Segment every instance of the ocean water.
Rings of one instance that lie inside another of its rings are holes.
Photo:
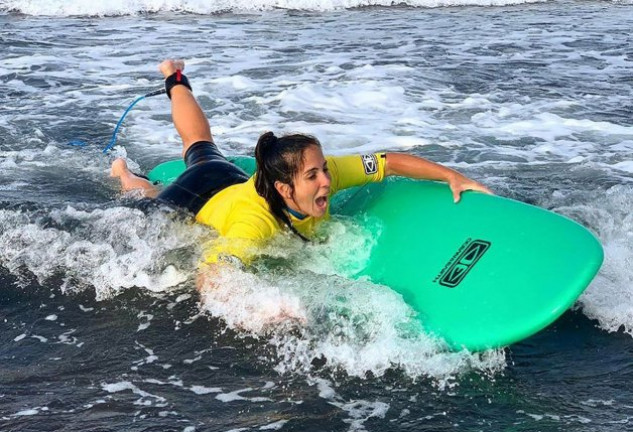
[[[0,354],[0,430],[5,431],[459,431],[621,431],[633,428],[633,217],[633,35],[633,6],[630,1],[504,1],[222,0],[119,0],[84,2],[79,0],[0,0]],[[573,308],[549,328],[509,348],[481,353],[451,353],[421,331],[412,310],[388,287],[347,278],[366,261],[373,229],[336,218],[325,225],[326,240],[306,247],[289,237],[270,244],[268,254],[281,265],[219,274],[219,289],[200,295],[195,290],[196,264],[212,232],[183,218],[158,211],[141,212],[107,175],[113,156],[124,156],[135,170],[146,172],[161,161],[179,157],[180,146],[165,96],[144,99],[128,114],[111,155],[102,154],[122,113],[135,98],[162,86],[156,65],[164,58],[186,58],[186,70],[222,150],[231,155],[251,155],[259,133],[300,131],[317,135],[328,153],[338,154],[382,149],[415,153],[463,171],[503,195],[545,207],[573,218],[594,231],[605,247],[605,262],[599,274]]]

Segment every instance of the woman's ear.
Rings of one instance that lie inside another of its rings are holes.
[[[292,188],[289,184],[281,182],[282,181],[277,181],[274,183],[274,187],[284,200],[291,200],[292,198]]]

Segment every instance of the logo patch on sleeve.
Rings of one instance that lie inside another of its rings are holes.
[[[378,172],[378,164],[376,156],[373,154],[367,154],[361,156],[365,173],[367,175],[369,175],[374,174]]]

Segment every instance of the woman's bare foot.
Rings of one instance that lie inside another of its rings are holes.
[[[129,173],[131,173],[128,168],[126,163],[124,159],[118,158],[113,161],[111,166],[110,177],[114,177],[117,178]]]
[[[160,71],[164,76],[166,78],[174,74],[177,70],[184,71],[185,65],[184,60],[165,59],[158,67]]]
[[[123,192],[127,192],[133,190],[140,190],[144,196],[152,198],[156,197],[158,193],[158,189],[149,181],[132,173],[127,166],[127,163],[122,158],[117,158],[112,162],[110,176],[115,178],[119,178]]]

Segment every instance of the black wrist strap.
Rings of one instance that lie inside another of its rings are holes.
[[[187,77],[183,74],[181,70],[177,70],[177,71],[165,79],[165,89],[168,96],[171,100],[171,89],[175,86],[179,85],[183,85],[192,91],[192,88]]]

